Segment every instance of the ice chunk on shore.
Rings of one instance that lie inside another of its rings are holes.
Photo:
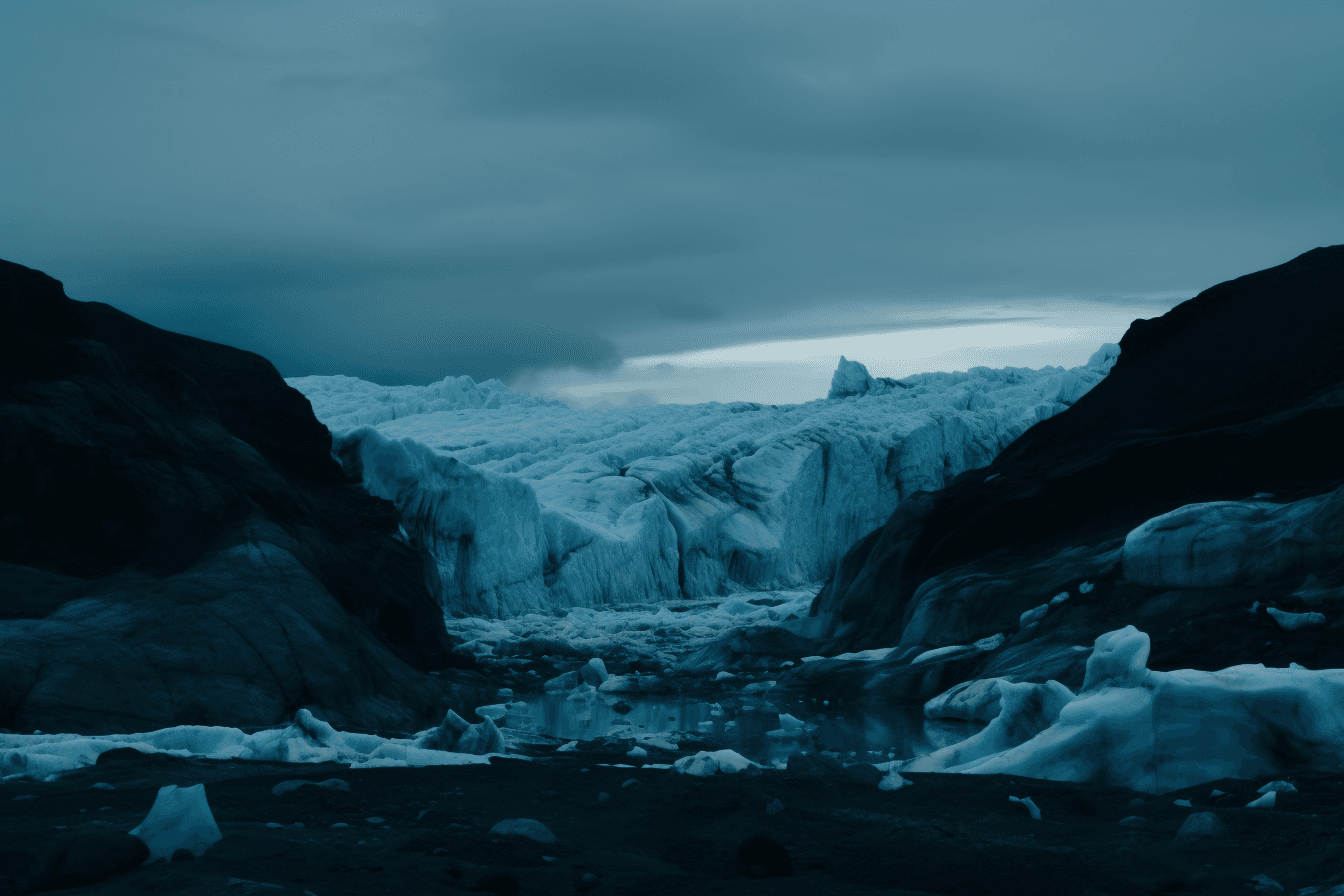
[[[1096,781],[1157,794],[1221,778],[1260,778],[1293,772],[1337,772],[1344,769],[1344,681],[1344,670],[1278,669],[1246,664],[1214,672],[1187,670],[1160,672],[1148,670],[1149,636],[1130,626],[1099,637],[1086,669],[1084,685],[1076,697],[1056,682],[1037,685],[997,682],[1002,709],[986,728],[966,741],[897,765],[903,770],[1020,775],[1066,781]]]
[[[288,381],[309,396],[318,417],[332,429],[341,463],[372,493],[396,503],[407,537],[435,558],[428,583],[448,613],[507,617],[551,607],[586,607],[721,595],[737,590],[795,588],[825,580],[851,545],[884,522],[904,495],[939,487],[961,472],[986,465],[1028,427],[1063,410],[1106,375],[1100,367],[990,370],[916,375],[899,380],[874,380],[860,364],[844,361],[836,373],[841,381],[867,384],[859,391],[791,407],[738,403],[581,410],[520,395],[495,384],[442,383],[417,394],[411,386],[391,390],[347,377],[308,377]]]
[[[160,788],[148,815],[142,823],[128,833],[141,839],[149,848],[151,854],[147,860],[170,859],[178,849],[187,849],[195,857],[199,857],[222,837],[207,801],[203,783],[188,787],[170,785]]]
[[[147,753],[161,753],[183,757],[277,761],[303,763],[339,762],[354,767],[411,767],[488,763],[488,752],[504,753],[503,739],[491,720],[473,726],[450,711],[443,725],[408,738],[385,738],[374,735],[339,731],[306,710],[299,710],[291,724],[246,734],[237,728],[206,726],[179,726],[146,733],[103,735],[53,734],[41,735],[0,734],[0,777],[20,776],[47,780],[73,769],[93,765],[104,751],[128,747]]]

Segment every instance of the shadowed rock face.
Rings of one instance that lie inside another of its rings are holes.
[[[349,482],[331,455],[330,433],[314,418],[309,403],[259,355],[154,328],[106,305],[71,301],[55,279],[16,264],[0,262],[0,451],[7,479],[0,506],[0,726],[17,730],[130,731],[175,724],[265,725],[286,719],[306,705],[342,724],[393,728],[435,719],[442,711],[438,685],[409,666],[446,665],[451,649],[438,608],[425,590],[422,559],[398,539],[395,509]]]
[[[1215,286],[1157,319],[1135,321],[1121,342],[1121,356],[1108,377],[1067,411],[1032,427],[986,468],[965,473],[942,491],[905,500],[884,527],[855,545],[812,607],[816,625],[831,639],[827,654],[900,644],[885,662],[847,670],[816,662],[792,675],[794,684],[839,676],[891,695],[924,700],[957,681],[998,676],[1079,685],[1087,651],[1067,651],[1131,622],[1154,635],[1153,668],[1219,668],[1237,662],[1344,666],[1337,630],[1288,636],[1262,609],[1247,613],[1253,600],[1298,613],[1344,589],[1344,569],[1338,548],[1344,534],[1336,499],[1279,510],[1256,503],[1293,504],[1331,492],[1344,481],[1344,458],[1338,434],[1344,431],[1344,246],[1315,249],[1286,264]],[[979,655],[956,654],[942,674],[909,663],[918,650],[974,642],[1000,632],[1007,642]],[[1125,539],[1145,522],[1190,504],[1238,502],[1186,509]],[[1021,616],[1067,591],[1070,595],[1034,618]],[[1330,622],[1344,618],[1324,608]]]

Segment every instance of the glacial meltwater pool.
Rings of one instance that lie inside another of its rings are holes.
[[[760,696],[731,698],[717,703],[679,696],[613,695],[590,693],[577,700],[564,693],[532,693],[518,696],[496,720],[499,726],[521,733],[546,735],[568,741],[586,741],[612,736],[649,740],[648,735],[663,735],[650,741],[663,746],[675,745],[680,735],[691,735],[731,749],[761,764],[783,764],[790,754],[799,750],[836,752],[847,758],[874,762],[915,757],[966,739],[984,727],[980,723],[926,719],[919,705],[853,704],[834,710],[826,706],[798,701],[777,704]],[[768,734],[781,729],[780,713],[788,713],[808,724],[802,735],[791,737]]]

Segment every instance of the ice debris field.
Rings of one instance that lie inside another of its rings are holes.
[[[789,407],[746,403],[577,409],[512,391],[495,380],[476,385],[469,377],[451,377],[430,386],[383,387],[348,376],[315,376],[287,380],[308,397],[318,418],[332,429],[337,457],[370,493],[395,502],[407,540],[424,548],[435,562],[428,584],[449,616],[508,617],[560,607],[605,607],[808,586],[824,581],[850,545],[883,523],[904,495],[942,487],[948,478],[987,464],[1028,427],[1069,407],[1105,377],[1119,352],[1110,344],[1076,369],[975,368],[962,373],[927,373],[896,380],[870,377],[863,365],[841,358],[827,398]]]
[[[1105,783],[1158,794],[1225,777],[1251,779],[1344,768],[1344,670],[1278,669],[1246,664],[1214,672],[1188,670],[1148,671],[1149,637],[1132,626],[1099,637],[1088,661],[1084,685],[1076,696],[1056,681],[1034,684],[997,680],[960,685],[925,705],[929,715],[991,716],[988,726],[963,741],[914,758],[880,763],[883,790],[906,786],[900,772],[1007,774],[1060,781]],[[94,764],[101,752],[121,748],[207,758],[346,763],[353,768],[399,767],[482,763],[507,748],[487,706],[484,722],[470,725],[451,711],[441,726],[401,739],[338,731],[302,709],[290,726],[248,734],[233,728],[184,726],[147,733],[95,737],[74,735],[0,735],[0,767],[8,778],[54,779],[65,771]],[[691,775],[729,774],[760,765],[732,750],[714,750],[683,757],[671,765],[678,772]],[[776,736],[786,739],[804,734],[810,724],[781,712]],[[1272,807],[1273,796],[1261,796],[1254,807]],[[636,744],[629,755],[645,759],[649,753]],[[573,743],[559,746],[559,752],[574,750]]]

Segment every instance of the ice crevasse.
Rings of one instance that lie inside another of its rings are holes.
[[[1107,375],[1119,348],[1107,344],[1082,368],[1010,368],[922,374],[898,380],[871,377],[863,365],[841,358],[828,398],[788,407],[745,403],[578,409],[509,390],[500,383],[453,376],[430,386],[383,387],[350,377],[306,377],[287,380],[308,397],[318,418],[332,429],[336,456],[370,493],[396,503],[407,538],[427,551],[427,583],[448,614],[505,617],[557,607],[597,607],[803,586],[825,580],[851,544],[885,522],[903,496],[939,487],[961,472],[986,465],[1028,427],[1069,407]]]

